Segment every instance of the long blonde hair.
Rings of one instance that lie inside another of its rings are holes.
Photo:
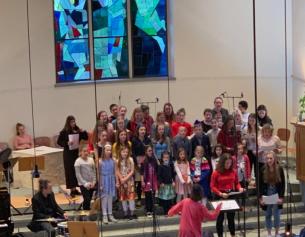
[[[130,166],[131,164],[129,157],[130,157],[130,151],[129,147],[121,147],[118,154],[118,167],[119,171],[121,169],[121,165],[123,160],[121,153],[122,151],[126,149],[128,150],[128,154],[126,160],[127,166]]]
[[[267,151],[266,158],[268,155],[272,155],[274,159],[273,170],[274,171],[271,171],[269,165],[266,163],[264,167],[263,174],[263,178],[265,183],[271,184],[275,185],[274,184],[281,182],[280,167],[280,166],[277,161],[275,153],[273,151],[269,151],[268,153]]]

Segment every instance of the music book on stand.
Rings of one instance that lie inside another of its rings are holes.
[[[237,200],[231,199],[227,199],[229,200],[222,200],[216,201],[212,201],[211,204],[214,209],[216,209],[219,204],[222,203],[222,206],[221,211],[231,211],[240,210],[240,207],[236,201]]]

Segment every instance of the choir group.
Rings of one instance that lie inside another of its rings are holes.
[[[63,155],[66,183],[67,188],[71,190],[71,196],[80,195],[75,187],[79,186],[84,199],[83,209],[88,211],[95,189],[101,199],[103,219],[104,224],[118,221],[113,217],[112,206],[115,200],[120,201],[124,212],[124,218],[136,219],[135,209],[144,203],[148,218],[152,216],[154,205],[156,201],[163,209],[165,215],[172,214],[182,206],[174,206],[175,203],[192,196],[192,188],[195,184],[201,186],[203,191],[203,200],[220,199],[227,199],[232,191],[244,192],[249,186],[254,187],[259,179],[259,196],[270,195],[278,193],[280,199],[276,205],[268,205],[260,198],[261,207],[265,210],[266,226],[269,237],[274,226],[276,236],[279,236],[280,214],[282,207],[285,188],[285,178],[276,156],[282,152],[280,139],[273,132],[272,121],[268,115],[266,105],[259,105],[254,114],[247,112],[248,106],[247,101],[240,101],[237,107],[231,115],[223,106],[223,100],[220,96],[214,99],[214,108],[203,110],[203,120],[197,120],[192,124],[185,121],[186,112],[183,107],[175,112],[170,102],[165,104],[162,112],[158,112],[155,120],[149,115],[149,106],[143,105],[134,109],[131,118],[127,118],[127,107],[113,104],[109,107],[112,115],[108,116],[106,111],[100,111],[97,115],[97,123],[92,132],[87,132],[78,127],[74,116],[68,116],[64,127],[60,133],[57,142],[60,146],[64,148]],[[15,149],[32,147],[31,138],[25,133],[23,124],[17,124],[17,135],[14,143]],[[234,210],[227,213],[228,225],[231,236],[235,236]],[[224,215],[221,211],[217,218],[216,227],[218,236],[223,236],[223,227]],[[71,135],[77,135],[78,141],[71,139]],[[274,215],[274,222],[270,221]]]

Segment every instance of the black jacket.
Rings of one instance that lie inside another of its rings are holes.
[[[190,142],[191,142],[191,157],[192,159],[195,155],[194,156],[195,149],[197,146],[201,146],[203,147],[205,152],[204,156],[210,159],[211,157],[211,147],[210,143],[209,138],[207,135],[203,134],[201,138],[198,139],[196,136],[193,136]]]
[[[174,169],[173,165],[171,164],[167,166],[165,165],[160,165],[158,169],[158,180],[159,184],[172,184],[174,181],[175,176]]]
[[[79,141],[84,140],[88,140],[88,135],[86,131],[78,132],[74,132],[70,131],[62,130],[59,135],[57,140],[57,144],[62,147],[64,148],[64,152],[67,151],[69,151],[69,144],[68,146],[69,136],[71,134],[79,134]]]
[[[32,221],[34,221],[38,219],[44,219],[52,217],[57,218],[62,218],[64,213],[64,211],[60,208],[56,202],[55,198],[54,193],[49,194],[47,197],[44,197],[40,191],[33,196],[32,200],[32,204],[33,216]]]
[[[132,140],[132,156],[134,160],[135,164],[136,165],[137,165],[137,161],[136,157],[139,156],[145,156],[145,146],[150,145],[151,145],[151,140],[146,135],[143,141],[141,141],[138,137],[134,137]]]
[[[269,124],[273,126],[272,121],[270,117],[266,115],[264,118],[260,118],[258,115],[258,123],[260,127],[262,127],[266,124]]]

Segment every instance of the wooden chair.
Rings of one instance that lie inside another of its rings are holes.
[[[280,139],[282,143],[283,141],[285,145],[283,145],[283,149],[285,152],[285,150],[288,145],[289,139],[290,139],[291,131],[289,129],[283,128],[279,128],[277,131],[277,135]],[[291,147],[288,147],[288,153],[289,153],[295,156],[296,152],[296,149]]]
[[[4,149],[5,148],[9,147],[8,144],[9,143],[4,142],[0,142],[0,150]]]
[[[288,142],[290,138],[290,134],[291,134],[290,130],[285,128],[279,128],[277,131],[277,136],[281,139],[279,140],[284,141],[288,143]]]
[[[46,146],[50,147],[51,145],[51,140],[50,138],[45,136],[40,136],[42,137],[36,137],[35,140],[35,145],[38,146]]]

